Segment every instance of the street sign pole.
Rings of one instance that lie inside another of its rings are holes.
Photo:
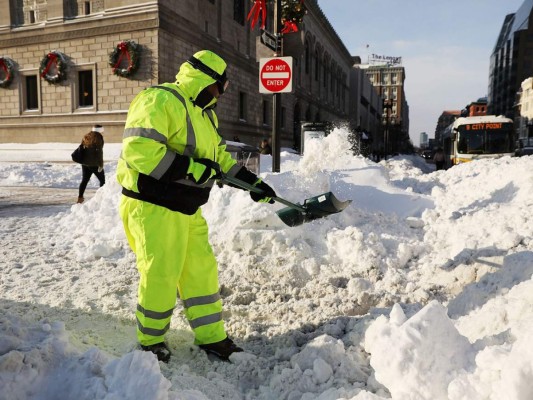
[[[280,172],[281,124],[281,93],[273,93],[273,111],[272,134],[271,138],[272,144],[272,172]],[[281,0],[276,0],[274,11],[274,33],[279,37],[281,34]],[[276,53],[276,57],[282,56],[282,50],[277,50]],[[280,36],[280,44],[283,39]],[[282,49],[282,45],[279,47]]]

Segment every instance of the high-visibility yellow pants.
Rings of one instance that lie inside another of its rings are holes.
[[[141,345],[150,345],[162,342],[169,327],[178,292],[185,308],[185,315],[195,335],[195,344],[206,344],[222,341],[226,336],[222,315],[222,305],[219,290],[217,263],[208,240],[208,226],[199,209],[192,217],[178,212],[146,202],[122,196],[119,209],[128,241],[136,257],[140,279],[138,288],[137,323],[137,337]]]

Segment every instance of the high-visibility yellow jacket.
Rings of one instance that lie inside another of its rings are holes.
[[[137,95],[130,105],[124,131],[122,151],[117,168],[117,178],[122,187],[124,195],[142,200],[190,215],[194,214],[200,206],[206,203],[213,184],[212,179],[202,186],[186,178],[191,159],[206,158],[219,163],[223,172],[229,175],[235,175],[240,168],[226,150],[225,140],[218,134],[218,120],[213,110],[216,99],[203,109],[193,103],[202,90],[216,81],[212,78],[185,62],[176,76],[176,83],[167,83],[154,87],[147,88]],[[202,62],[220,74],[224,72],[227,64],[214,53],[203,51],[195,54]]]

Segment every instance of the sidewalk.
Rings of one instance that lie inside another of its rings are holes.
[[[36,214],[40,215],[56,213],[59,205],[62,208],[76,204],[79,189],[67,188],[34,187],[24,186],[0,186],[0,217],[27,217]],[[96,189],[88,189],[84,192],[85,202],[94,196]]]
[[[72,152],[78,147],[79,143],[39,143],[35,144],[13,143],[0,143],[0,162],[62,162],[73,163],[71,156]],[[122,143],[104,143],[104,163],[110,161],[119,159]]]

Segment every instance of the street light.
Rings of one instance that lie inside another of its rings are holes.
[[[384,159],[386,160],[389,153],[389,149],[390,145],[389,140],[389,132],[391,119],[392,101],[390,100],[385,100],[384,98],[383,102],[383,106],[384,112],[383,117],[385,126],[384,137]]]

